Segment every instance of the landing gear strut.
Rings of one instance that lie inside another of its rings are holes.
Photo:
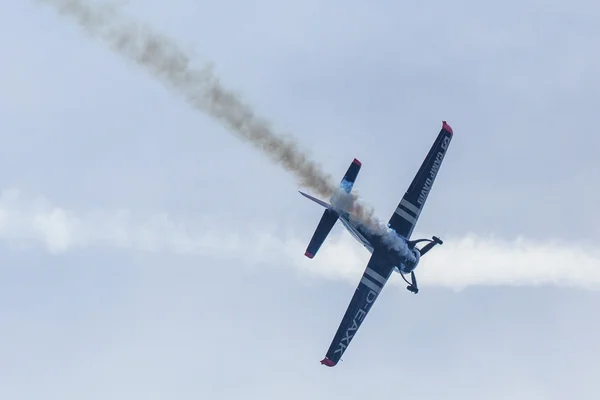
[[[423,248],[419,250],[420,255],[422,256],[432,249],[435,245],[440,244],[438,245],[444,244],[442,240],[435,236],[433,236],[431,240],[429,239],[422,239],[408,242],[408,244],[411,249],[415,247],[417,243],[425,241],[429,242]],[[407,290],[408,290],[416,295],[419,291],[417,284],[417,281],[415,276],[414,271],[411,271],[411,283],[403,276],[405,275],[401,273],[402,278],[408,283]]]
[[[436,245],[439,244],[439,245],[444,244],[442,240],[435,236],[433,236],[432,239],[421,239],[407,242],[410,249],[414,248],[417,243],[424,242],[424,241],[429,242],[429,243],[419,250],[421,256],[427,253],[432,248]]]
[[[410,286],[407,286],[407,290],[411,291],[412,293],[417,294],[419,290],[417,286],[417,283],[414,271],[411,271],[411,281],[413,282],[408,285]]]

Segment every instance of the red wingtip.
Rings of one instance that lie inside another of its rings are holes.
[[[362,164],[358,159],[354,158],[353,163],[358,165],[360,167]]]
[[[451,134],[453,134],[453,132],[452,128],[448,125],[446,121],[442,121],[443,125],[443,127],[442,128],[449,132]]]
[[[321,364],[326,366],[328,367],[332,367],[336,365],[336,363],[326,357],[324,359],[320,361]]]
[[[311,259],[315,256],[307,251],[305,252],[305,256]]]

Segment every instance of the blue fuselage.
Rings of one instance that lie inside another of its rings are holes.
[[[388,258],[395,266],[394,270],[406,274],[408,274],[416,268],[418,264],[420,256],[416,248],[406,254],[406,251],[396,250],[387,245],[383,240],[381,236],[375,235],[371,233],[361,225],[349,220],[347,215],[340,215],[339,218],[349,233],[371,253],[377,248],[386,252]],[[405,238],[399,237],[405,243],[409,242]]]

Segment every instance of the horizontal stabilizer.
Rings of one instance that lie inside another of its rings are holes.
[[[312,259],[317,253],[339,218],[339,214],[333,209],[332,205],[325,202],[303,192],[299,191],[303,196],[326,208],[306,250],[305,256]],[[340,183],[340,188],[345,192],[349,194],[351,191],[361,168],[361,163],[358,159],[354,158]],[[330,201],[334,203],[337,195],[334,193]]]
[[[305,253],[307,257],[312,259],[316,254],[337,221],[340,216],[333,210],[328,208],[324,212],[320,221],[310,241]]]
[[[310,195],[305,193],[301,191],[299,191],[300,194],[318,204],[326,208],[331,208],[331,205]]]

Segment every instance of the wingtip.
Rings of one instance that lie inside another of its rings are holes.
[[[443,124],[442,129],[446,130],[447,131],[451,134],[453,134],[453,131],[449,124],[445,121],[442,121]]]
[[[354,158],[353,163],[359,166],[359,167],[363,164],[356,158]]]
[[[326,366],[329,367],[333,367],[337,364],[335,362],[331,360],[326,357],[324,359],[320,361],[321,364]]]
[[[315,256],[307,251],[305,252],[305,256],[309,258],[310,259],[311,259]]]

